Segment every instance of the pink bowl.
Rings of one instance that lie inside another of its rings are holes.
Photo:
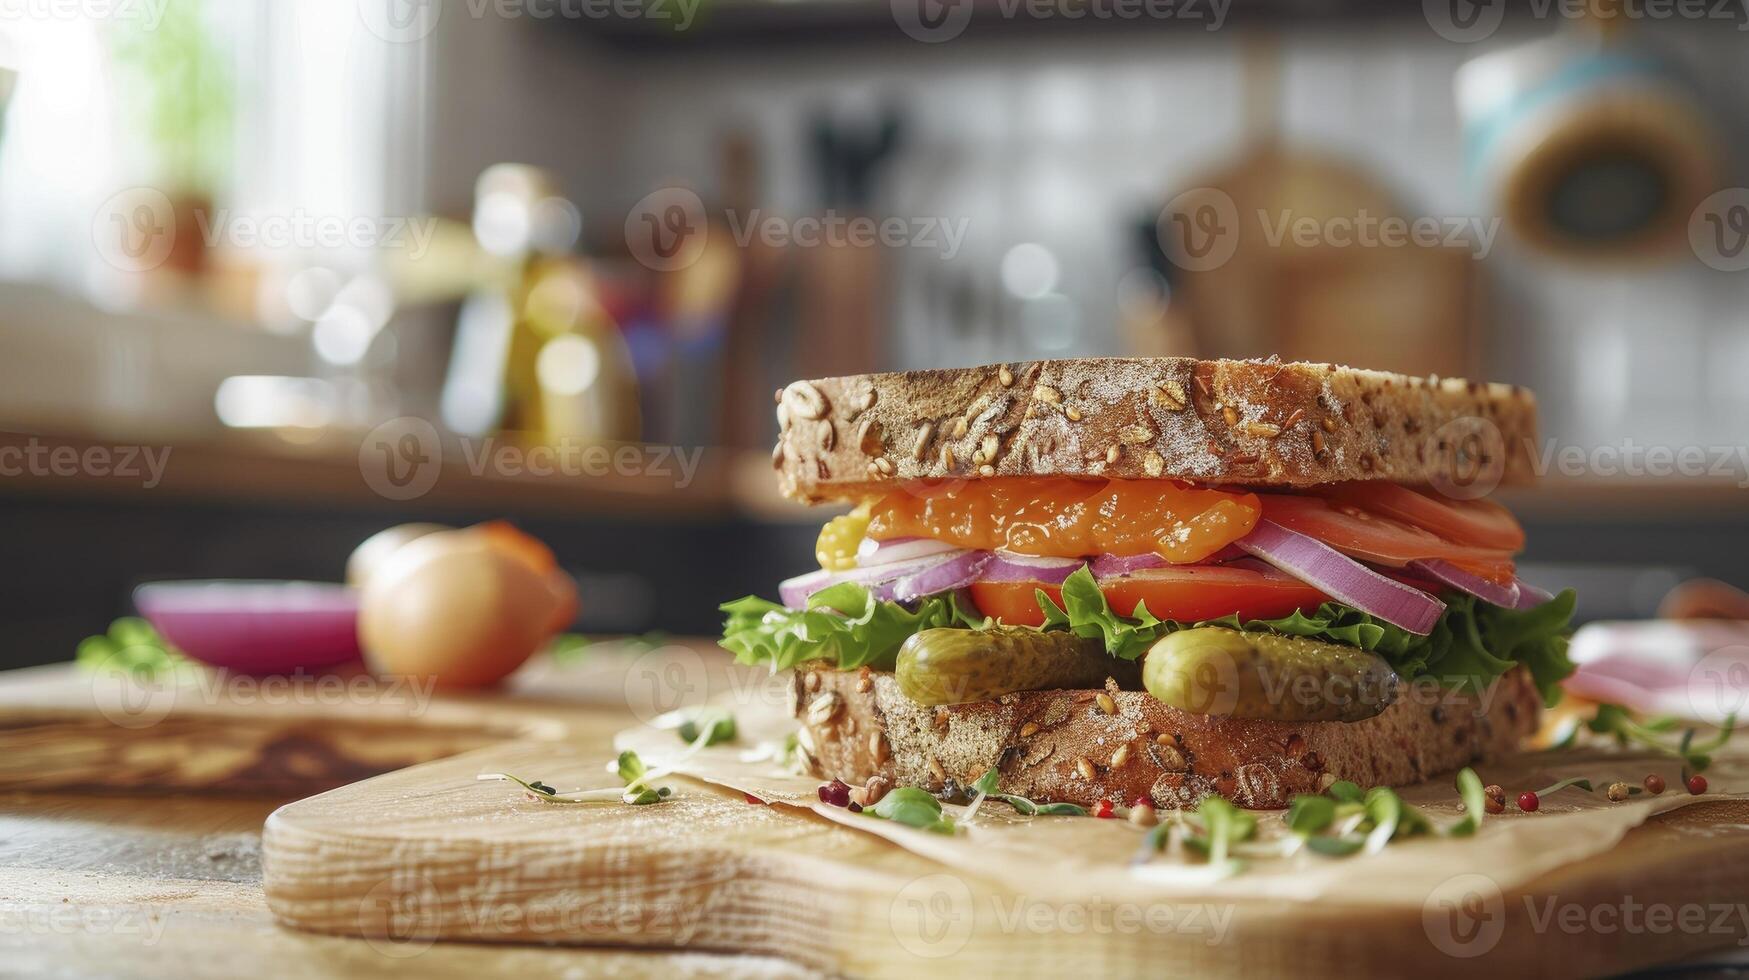
[[[360,658],[357,633],[358,597],[356,590],[339,584],[289,581],[208,580],[152,583],[137,587],[133,598],[138,611],[173,645],[192,659],[214,666],[250,674],[269,675],[324,668]]]

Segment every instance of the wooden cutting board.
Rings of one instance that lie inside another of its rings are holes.
[[[364,936],[388,956],[413,956],[438,940],[674,947],[777,955],[835,974],[902,977],[1045,974],[1104,977],[1249,974],[1317,976],[1400,975],[1474,977],[1501,970],[1556,976],[1610,974],[1749,941],[1740,913],[1697,932],[1563,927],[1534,920],[1550,907],[1592,909],[1664,903],[1675,909],[1749,901],[1749,802],[1698,804],[1652,819],[1606,855],[1543,877],[1524,893],[1510,893],[1470,925],[1484,930],[1503,917],[1497,941],[1463,946],[1473,957],[1446,955],[1435,942],[1438,914],[1464,933],[1450,910],[1248,900],[1215,905],[1170,900],[1142,907],[1055,904],[1047,880],[1024,895],[990,881],[954,872],[883,841],[789,806],[751,804],[738,793],[671,776],[677,799],[659,807],[557,806],[528,799],[511,783],[478,781],[482,772],[506,771],[568,787],[614,786],[601,746],[523,743],[497,746],[378,777],[280,808],[268,819],[264,837],[264,889],[270,909],[286,925],[323,933]]]
[[[375,679],[355,669],[334,675],[276,679],[197,672],[166,681],[139,680],[120,673],[93,673],[62,664],[6,672],[0,682],[0,790],[245,795],[294,798],[506,740],[608,739],[618,729],[677,706],[673,698],[702,698],[748,681],[705,641],[683,641],[655,649],[622,640],[595,642],[577,663],[559,664],[543,657],[524,666],[505,689],[474,693],[443,693],[414,683]]]

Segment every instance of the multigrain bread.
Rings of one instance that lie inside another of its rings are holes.
[[[1160,808],[1187,808],[1214,792],[1248,808],[1284,808],[1294,794],[1319,792],[1338,778],[1364,786],[1405,785],[1513,751],[1537,726],[1542,700],[1524,668],[1508,671],[1481,698],[1418,685],[1376,717],[1356,722],[1285,723],[1193,714],[1170,707],[1145,692],[1109,689],[1012,693],[987,701],[941,707],[922,706],[903,696],[891,672],[843,672],[823,667],[797,669],[792,683],[796,715],[803,725],[798,741],[815,775],[852,785],[917,786],[940,792],[950,780],[964,788],[992,767],[999,770],[1001,793],[1093,806],[1103,799],[1125,805],[1145,796]]]
[[[772,457],[785,495],[801,500],[855,499],[884,492],[896,481],[1056,475],[1120,478],[1177,478],[1205,485],[1308,486],[1346,480],[1384,480],[1413,485],[1491,486],[1529,482],[1537,424],[1534,395],[1521,387],[1451,379],[1425,379],[1325,364],[1173,358],[1110,358],[1035,361],[965,369],[886,373],[795,382],[776,394],[780,434]]]

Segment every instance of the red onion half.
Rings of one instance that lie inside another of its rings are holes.
[[[1377,573],[1316,539],[1287,529],[1268,520],[1260,520],[1250,534],[1236,543],[1239,547],[1326,593],[1330,598],[1422,636],[1430,633],[1445,609],[1443,602],[1421,591]]]

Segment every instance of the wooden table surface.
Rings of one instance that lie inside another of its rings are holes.
[[[411,971],[433,977],[496,975],[717,977],[804,976],[805,971],[787,962],[748,956],[441,942],[415,951],[392,944],[298,932],[276,925],[262,897],[262,824],[288,797],[135,791],[129,778],[92,792],[85,774],[72,784],[32,778],[32,754],[44,768],[89,770],[90,756],[64,750],[70,743],[53,728],[33,743],[31,712],[94,712],[91,685],[67,667],[0,673],[0,976],[370,976]],[[593,650],[576,665],[530,664],[507,689],[485,697],[435,700],[416,720],[432,725],[488,715],[550,733],[559,723],[565,743],[610,757],[612,734],[652,717],[653,706],[638,700],[658,676],[708,698],[735,682],[724,655],[701,643],[666,659],[643,660],[663,652]],[[116,745],[149,748],[153,738],[189,737],[186,726],[108,726]],[[247,722],[270,712],[222,704],[212,739],[238,742]],[[1682,843],[1660,839],[1681,829],[1659,818],[1629,834],[1639,845],[1661,850]],[[320,706],[320,724],[337,729],[372,705]],[[199,741],[175,743],[178,756],[198,752]],[[1685,809],[1669,816],[1681,824],[1694,815]]]
[[[148,976],[235,977],[369,976],[410,971],[429,977],[517,976],[522,977],[648,976],[679,977],[804,976],[804,971],[783,961],[706,953],[646,953],[603,949],[439,943],[408,960],[400,948],[380,949],[367,941],[302,933],[280,927],[271,918],[261,893],[261,829],[266,816],[289,799],[188,795],[0,791],[0,976]],[[566,675],[532,667],[501,699],[510,707],[538,704],[550,712],[557,691],[576,736],[608,753],[612,733],[637,722],[621,698],[582,696],[584,689],[599,689],[602,674],[586,669]],[[0,673],[0,693],[42,686],[45,669]]]

